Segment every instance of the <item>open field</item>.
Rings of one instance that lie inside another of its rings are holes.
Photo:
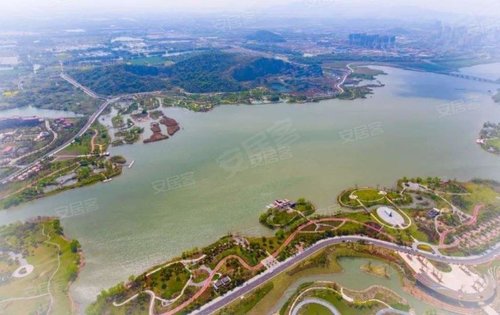
[[[73,307],[68,295],[69,285],[76,279],[80,263],[80,254],[78,250],[79,246],[77,242],[68,240],[64,238],[58,219],[42,219],[41,221],[12,225],[2,228],[0,232],[2,236],[2,247],[11,250],[16,253],[21,253],[28,263],[33,266],[33,271],[20,278],[10,278],[7,284],[0,286],[0,307],[8,314],[26,314],[38,311],[46,312],[50,310],[51,314],[67,314]]]

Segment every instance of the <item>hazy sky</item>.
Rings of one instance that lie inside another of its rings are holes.
[[[142,12],[153,11],[157,13],[161,12],[186,11],[199,13],[225,11],[259,10],[271,7],[279,7],[291,5],[295,7],[303,6],[309,10],[323,10],[327,8],[344,7],[370,7],[374,9],[378,7],[386,8],[391,5],[406,6],[414,6],[435,11],[480,15],[500,15],[500,0],[287,0],[165,0],[0,0],[2,3],[0,7],[0,15],[14,15],[19,16],[37,14],[51,15],[51,13],[72,12],[93,13],[98,12],[102,13],[113,12]]]

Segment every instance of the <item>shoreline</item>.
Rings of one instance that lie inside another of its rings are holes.
[[[359,98],[366,98],[366,95],[373,94],[373,89],[377,87],[382,87],[385,85],[371,85],[351,87],[352,88],[346,90],[352,89],[356,90],[365,88],[366,90],[360,95],[355,95],[354,97],[344,98],[340,96],[346,94],[344,93],[328,96],[314,97],[311,99],[306,99],[303,101],[298,100],[290,101],[290,97],[294,97],[291,95],[287,95],[287,98],[280,98],[280,100],[276,102],[272,102],[252,103],[248,104],[244,102],[226,103],[213,104],[208,110],[201,112],[210,112],[216,108],[216,107],[230,105],[228,106],[243,105],[251,106],[260,105],[283,104],[312,104],[335,99],[350,101],[351,100],[355,100]],[[180,131],[180,124],[176,122],[177,123],[177,127],[170,125],[173,123],[167,118],[162,124],[160,116],[160,122],[158,123],[166,126],[168,135],[153,132],[153,135],[147,139],[143,139],[143,143],[153,143],[168,139]],[[47,193],[39,197],[37,197],[28,201],[33,201],[54,195],[69,190],[77,189],[78,188],[88,186],[88,184],[80,186],[72,187],[68,189],[55,190]],[[196,110],[182,106],[170,106],[160,105],[160,107],[150,111],[172,108],[182,108],[196,112]],[[1,206],[0,210],[14,209],[18,206],[26,203],[22,202],[12,207]],[[151,92],[154,97],[161,97],[163,96],[156,91],[155,92]],[[105,127],[107,132],[109,133],[110,129]],[[136,145],[135,141],[134,143],[130,143],[130,145]],[[348,76],[345,77],[344,82],[347,80]],[[8,199],[0,199],[1,202]],[[168,98],[168,93],[164,95]],[[103,111],[100,116],[105,114]],[[112,177],[121,175],[121,173]],[[110,106],[106,109],[109,110]]]
[[[196,294],[185,299],[179,304],[163,306],[162,310],[169,314],[173,314],[180,311],[195,311],[201,304],[204,311],[215,312],[233,303],[240,295],[249,293],[267,283],[277,276],[286,272],[290,272],[290,268],[309,269],[308,261],[321,261],[320,257],[324,250],[337,246],[345,247],[345,251],[337,251],[337,258],[348,257],[363,257],[380,261],[395,268],[398,273],[400,281],[412,288],[411,283],[416,282],[418,273],[410,268],[402,258],[401,253],[413,255],[419,255],[425,258],[451,264],[476,265],[496,258],[499,243],[495,245],[493,251],[487,250],[478,255],[470,254],[460,257],[442,255],[428,252],[413,248],[410,244],[402,243],[394,239],[386,240],[389,235],[385,231],[371,236],[368,224],[348,218],[350,214],[345,214],[338,217],[312,218],[305,217],[302,222],[287,232],[282,238],[278,232],[275,237],[268,237],[265,242],[258,237],[251,237],[228,235],[205,247],[188,251],[182,255],[183,259],[189,259],[194,257],[201,258],[200,265],[210,267],[212,271],[201,289],[196,289]],[[238,279],[236,287],[233,285],[214,296],[211,288],[213,276],[217,273],[229,273],[225,268],[222,272],[222,266],[230,266],[229,260],[236,262],[249,272],[243,279]],[[353,230],[339,231],[344,225],[332,227],[331,231],[339,233],[329,233],[325,231],[318,231],[315,235],[309,234],[298,234],[312,224],[317,225],[329,221],[340,221],[347,221],[351,224],[359,224],[366,227],[364,231]],[[144,288],[143,282],[149,283],[153,274],[160,269],[151,266],[142,274],[127,283],[119,294],[118,304],[123,305],[119,302],[137,292],[135,288]],[[106,301],[112,300],[113,295],[102,295],[90,306],[94,310],[104,311],[109,306]],[[247,248],[263,246],[271,256],[259,258],[250,252],[246,253],[245,246],[241,245],[246,243]],[[272,255],[277,264],[271,267],[266,264]],[[446,301],[440,301],[439,307],[451,306]],[[169,260],[163,263],[165,267],[173,264],[175,260]],[[147,290],[161,290],[154,285]],[[266,247],[277,242],[277,248],[273,244],[271,250]],[[447,185],[448,182],[440,181],[440,185]],[[354,217],[362,220],[357,213]],[[365,215],[367,220],[371,219],[369,215]],[[369,272],[376,277],[380,275]],[[259,271],[266,267],[263,273]],[[364,251],[360,249],[367,247]]]

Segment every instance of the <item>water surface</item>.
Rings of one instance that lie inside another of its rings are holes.
[[[460,69],[460,72],[471,75],[493,80],[500,80],[500,62],[496,62],[498,63],[485,64],[477,65]]]
[[[279,311],[296,291],[300,285],[308,282],[323,281],[332,281],[347,289],[358,291],[362,291],[374,285],[380,285],[391,290],[406,300],[413,309],[415,310],[416,314],[425,314],[426,311],[434,308],[427,305],[404,291],[399,271],[393,266],[378,260],[355,257],[343,257],[339,259],[339,263],[342,267],[342,272],[338,273],[332,273],[312,275],[302,277],[297,280],[291,285],[277,302],[272,310],[267,314],[273,314]],[[388,278],[383,278],[361,271],[361,267],[370,262],[375,265],[384,265],[387,269]]]
[[[10,109],[0,110],[0,118],[21,117],[27,117],[36,116],[42,118],[54,119],[58,118],[77,117],[82,116],[73,112],[67,111],[57,110],[43,109],[29,106],[27,107],[23,107]]]
[[[147,145],[141,144],[113,148],[111,153],[124,155],[129,161],[135,160],[134,166],[110,182],[66,192],[12,209],[0,212],[0,223],[6,223],[39,215],[64,214],[63,224],[66,234],[81,241],[86,258],[86,265],[72,289],[76,301],[85,305],[93,300],[98,292],[143,271],[150,266],[178,255],[190,247],[207,245],[228,232],[257,235],[270,232],[258,224],[258,217],[268,203],[274,199],[306,197],[314,201],[322,213],[330,213],[335,206],[337,194],[345,188],[354,185],[392,185],[401,176],[439,176],[464,180],[479,177],[500,180],[500,158],[480,149],[474,142],[484,121],[500,118],[500,106],[492,101],[488,91],[492,85],[435,74],[383,68],[388,75],[378,77],[386,86],[375,90],[375,95],[353,101],[330,100],[311,104],[289,104],[221,106],[208,113],[196,113],[181,109],[170,109],[165,112],[180,123],[182,130],[169,140]],[[265,149],[266,154],[253,154],[265,148],[277,149],[280,144],[280,152]]]

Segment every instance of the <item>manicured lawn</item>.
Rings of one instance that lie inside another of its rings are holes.
[[[363,202],[367,202],[382,201],[384,198],[384,196],[380,194],[379,195],[379,191],[374,189],[361,189],[353,192],[353,195],[356,195]]]
[[[240,301],[238,301],[234,304],[220,311],[218,315],[239,315],[248,314],[249,311],[273,289],[273,283],[268,283],[260,287]]]
[[[11,227],[3,228],[0,232],[0,238],[4,238],[12,245],[16,246],[15,252],[20,250],[28,254],[27,261],[34,266],[33,272],[25,277],[21,278],[12,278],[9,283],[0,287],[0,296],[8,298],[34,296],[48,293],[47,287],[49,279],[53,276],[50,285],[50,291],[53,296],[52,314],[67,314],[71,307],[71,303],[68,296],[68,289],[70,282],[76,278],[79,264],[79,254],[71,251],[70,242],[54,231],[53,220],[46,220],[26,228],[28,225],[17,225],[13,228]],[[37,311],[46,312],[50,298],[46,296],[27,301],[18,301],[7,304],[6,314],[25,314],[36,313]],[[42,235],[42,225],[45,229],[45,234],[50,237]],[[57,269],[59,257],[61,266]],[[60,245],[59,249],[54,244]]]
[[[338,309],[341,314],[352,315],[368,315],[376,313],[376,311],[382,308],[381,304],[369,303],[371,302],[357,305],[346,301],[342,299],[340,295],[332,291],[328,290],[324,290],[322,291],[314,291],[314,297],[322,299],[331,303]]]
[[[307,304],[301,308],[299,314],[304,315],[323,315],[331,314],[331,312],[325,307],[319,304]]]
[[[416,247],[419,249],[425,251],[430,252],[432,253],[433,251],[431,247],[429,245],[425,244],[420,244]]]
[[[299,215],[295,212],[280,211],[276,211],[269,217],[268,222],[274,225],[284,226],[290,223]]]

